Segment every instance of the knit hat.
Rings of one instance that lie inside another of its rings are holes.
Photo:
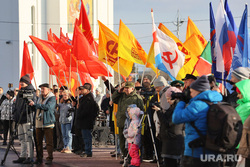
[[[24,75],[22,78],[21,76],[20,82],[23,82],[27,84],[28,86],[30,83],[30,78],[29,74]]]
[[[240,81],[242,80],[249,79],[249,75],[250,73],[248,68],[244,67],[239,67],[233,71],[232,74],[232,75]]]
[[[180,93],[183,92],[179,89],[175,87],[172,87],[168,88],[165,94],[166,97],[170,97],[171,99],[172,92],[176,93]]]
[[[153,81],[154,87],[166,86],[169,86],[169,84],[168,84],[166,79],[162,76],[160,76],[156,79],[155,79],[154,83]]]
[[[14,97],[14,91],[12,90],[8,90],[7,93],[8,94],[12,97]]]
[[[204,75],[200,77],[190,85],[190,89],[191,88],[197,91],[202,92],[208,90],[210,90],[210,85],[208,79],[209,78],[205,75]]]
[[[143,78],[143,79],[146,78],[150,80],[151,82],[152,80],[152,76],[150,75],[145,75]]]

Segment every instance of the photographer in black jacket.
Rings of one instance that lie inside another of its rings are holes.
[[[18,93],[17,96],[13,112],[14,116],[14,120],[16,123],[18,130],[18,137],[21,144],[21,151],[20,155],[18,159],[13,161],[13,163],[21,163],[28,164],[32,162],[33,153],[32,140],[33,131],[32,129],[33,125],[30,123],[33,123],[33,116],[34,114],[32,110],[28,104],[30,99],[31,100],[35,102],[36,102],[36,96],[34,87],[30,83],[30,79],[29,75],[24,75],[20,80],[20,84],[21,88]],[[27,152],[27,148],[28,150],[28,155]]]

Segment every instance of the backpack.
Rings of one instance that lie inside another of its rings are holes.
[[[210,107],[207,114],[207,132],[206,136],[202,135],[200,131],[194,124],[194,122],[191,123],[191,126],[196,130],[200,137],[200,138],[194,140],[189,143],[189,147],[193,148],[198,147],[203,147],[209,150],[211,150],[220,153],[228,153],[232,151],[236,148],[240,141],[242,133],[243,127],[243,125],[240,117],[235,108],[230,105],[231,104],[224,102],[222,102],[215,104],[211,102],[205,101]]]

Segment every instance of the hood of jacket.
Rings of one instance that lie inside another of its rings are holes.
[[[190,100],[190,102],[197,100],[204,100],[208,101],[213,102],[213,103],[222,101],[223,98],[221,94],[216,91],[207,90],[207,91],[202,92]]]
[[[134,105],[130,105],[128,111],[131,116],[132,120],[139,120],[139,116],[144,113],[142,112],[144,111],[139,110],[141,109],[136,106],[136,105],[132,104]]]
[[[243,98],[238,100],[237,102],[238,104],[242,104],[248,102],[250,102],[250,93],[249,95],[250,89],[250,79],[245,79],[247,80],[243,80],[237,83],[236,84],[236,88],[237,86],[240,91],[243,97]]]

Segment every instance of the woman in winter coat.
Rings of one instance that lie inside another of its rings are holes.
[[[222,95],[216,91],[211,91],[209,83],[207,76],[203,75],[195,81],[190,85],[190,94],[192,98],[187,105],[184,101],[180,101],[177,105],[174,111],[172,118],[173,123],[178,124],[185,123],[185,145],[184,156],[181,163],[183,167],[197,167],[214,165],[217,166],[219,162],[203,162],[201,159],[203,153],[216,155],[216,153],[208,150],[202,147],[190,148],[189,143],[194,140],[200,137],[196,130],[192,127],[191,122],[194,122],[194,124],[203,135],[206,135],[207,131],[207,113],[209,109],[209,105],[202,100],[204,100],[215,103],[222,101]]]
[[[178,99],[173,99],[173,101],[171,96],[172,92],[177,93],[181,93],[181,90],[175,87],[169,87],[165,94],[167,101],[170,105],[170,109],[165,110],[158,108],[160,107],[154,106],[153,110],[157,111],[157,115],[159,119],[160,123],[160,132],[159,137],[162,143],[162,149],[161,156],[163,159],[163,167],[177,167],[178,165],[184,150],[184,124],[174,124],[172,121],[172,117],[174,110],[176,106],[179,101]]]
[[[3,123],[4,131],[4,138],[3,145],[7,145],[7,140],[8,132],[10,129],[10,134],[12,134],[12,127],[13,117],[13,113],[12,109],[14,98],[13,99],[14,95],[14,91],[10,90],[8,91],[7,92],[6,97],[7,97],[2,103],[0,107],[1,115],[1,119]]]
[[[250,165],[250,144],[249,146],[250,140],[250,116],[249,118],[250,112],[250,93],[249,95],[250,87],[250,80],[248,79],[246,80],[244,80],[237,83],[236,84],[237,89],[235,90],[237,91],[239,100],[236,103],[240,105],[236,108],[236,110],[239,114],[242,120],[243,124],[243,130],[239,148],[237,154],[241,155],[244,158],[246,158],[245,163],[245,167],[249,167]]]
[[[60,101],[59,106],[59,110],[60,114],[59,121],[61,125],[62,134],[63,138],[64,148],[61,152],[62,153],[71,153],[72,147],[72,142],[71,125],[72,115],[70,114],[68,110],[71,108],[72,108],[71,100],[69,98],[69,92],[70,91],[66,90],[64,91],[63,92],[63,97]]]

